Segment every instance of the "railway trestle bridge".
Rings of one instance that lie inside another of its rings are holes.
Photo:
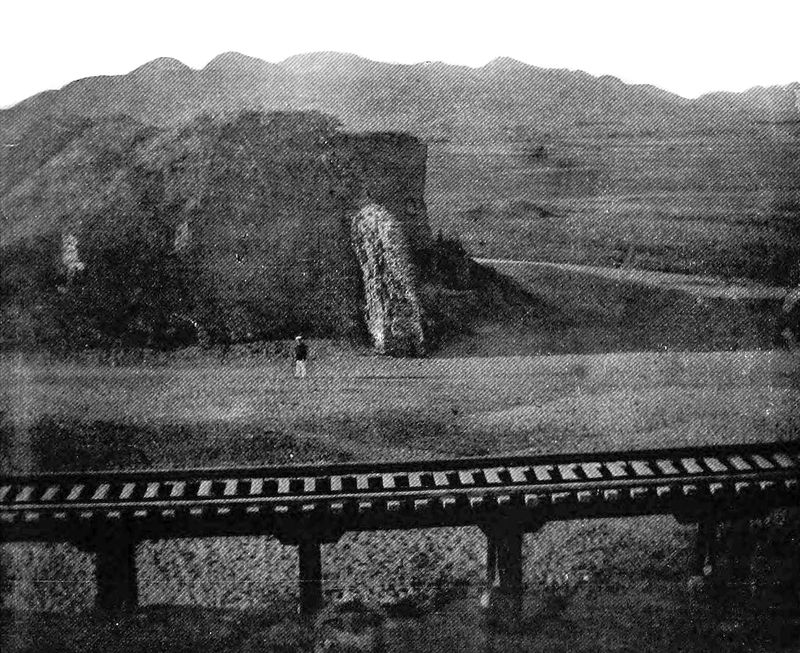
[[[700,576],[714,566],[718,523],[761,516],[781,506],[800,506],[800,442],[777,443],[547,455],[507,456],[400,462],[70,473],[50,473],[0,477],[0,541],[67,541],[94,554],[98,606],[105,609],[131,608],[137,604],[136,544],[142,540],[231,536],[271,536],[298,549],[299,607],[303,613],[313,613],[322,603],[321,546],[351,531],[479,526],[487,538],[486,581],[513,606],[521,606],[523,582],[522,544],[525,533],[534,533],[548,521],[661,514],[674,515],[680,522],[698,525],[689,575]]]

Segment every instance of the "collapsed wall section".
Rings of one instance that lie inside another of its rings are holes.
[[[336,163],[336,184],[346,189],[343,206],[350,223],[351,244],[360,268],[364,299],[364,319],[370,339],[378,353],[400,356],[422,355],[426,349],[419,293],[418,275],[413,260],[413,252],[428,246],[432,240],[424,200],[426,146],[414,138],[403,134],[380,133],[359,135],[341,135],[336,141],[333,156]]]
[[[376,350],[380,353],[402,356],[412,356],[424,354],[425,342],[422,326],[422,314],[418,296],[416,275],[408,249],[408,241],[399,222],[394,215],[381,205],[372,203],[363,207],[352,216],[352,245],[362,272],[365,300],[365,316],[366,326]]]

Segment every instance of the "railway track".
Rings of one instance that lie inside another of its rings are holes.
[[[672,514],[682,521],[700,524],[697,559],[709,557],[714,523],[733,516],[758,514],[783,505],[800,505],[800,442],[535,456],[508,456],[403,462],[41,474],[0,477],[0,540],[68,541],[97,554],[98,602],[111,607],[135,602],[135,544],[142,539],[236,535],[271,535],[300,549],[301,606],[312,611],[320,602],[320,544],[336,541],[346,531],[360,530],[479,525],[488,537],[487,578],[499,574],[512,591],[521,581],[521,537],[551,520],[650,514]]]

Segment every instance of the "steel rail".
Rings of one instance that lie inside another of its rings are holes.
[[[186,468],[145,468],[138,470],[108,470],[41,472],[22,474],[0,474],[0,484],[22,484],[39,481],[96,481],[107,479],[122,481],[160,480],[168,477],[172,480],[190,480],[201,477],[215,480],[234,476],[247,477],[295,478],[421,471],[456,471],[465,469],[487,467],[518,467],[538,465],[582,464],[586,463],[663,458],[671,458],[786,453],[790,455],[800,453],[800,440],[781,442],[711,445],[657,449],[638,449],[546,454],[517,454],[513,455],[410,460],[406,461],[365,461],[337,463],[198,467]]]

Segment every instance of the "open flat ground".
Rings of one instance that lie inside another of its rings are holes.
[[[795,356],[787,352],[767,351],[691,353],[673,352],[538,357],[524,356],[411,360],[319,355],[311,361],[309,378],[294,379],[287,359],[260,360],[246,364],[180,364],[167,367],[132,366],[114,367],[29,362],[15,356],[0,362],[6,385],[2,403],[7,427],[18,437],[44,416],[61,424],[102,422],[128,425],[150,431],[197,427],[198,437],[183,437],[180,449],[160,450],[157,439],[146,453],[148,463],[177,465],[234,463],[238,460],[208,460],[202,434],[212,428],[215,438],[253,439],[266,433],[292,434],[298,442],[311,441],[360,459],[518,451],[533,452],[641,447],[763,440],[794,436],[800,409]],[[14,442],[10,453],[22,465],[25,441]]]
[[[782,437],[795,432],[797,357],[776,348],[780,302],[772,297],[732,299],[546,266],[501,263],[498,268],[538,299],[535,309],[498,322],[486,321],[455,337],[430,359],[400,360],[376,357],[364,348],[321,341],[311,342],[311,375],[302,381],[291,376],[290,342],[235,346],[231,352],[189,350],[121,357],[113,352],[91,352],[68,359],[17,353],[0,355],[2,430],[0,465],[9,469],[223,464],[297,459],[384,458],[667,445]]]

